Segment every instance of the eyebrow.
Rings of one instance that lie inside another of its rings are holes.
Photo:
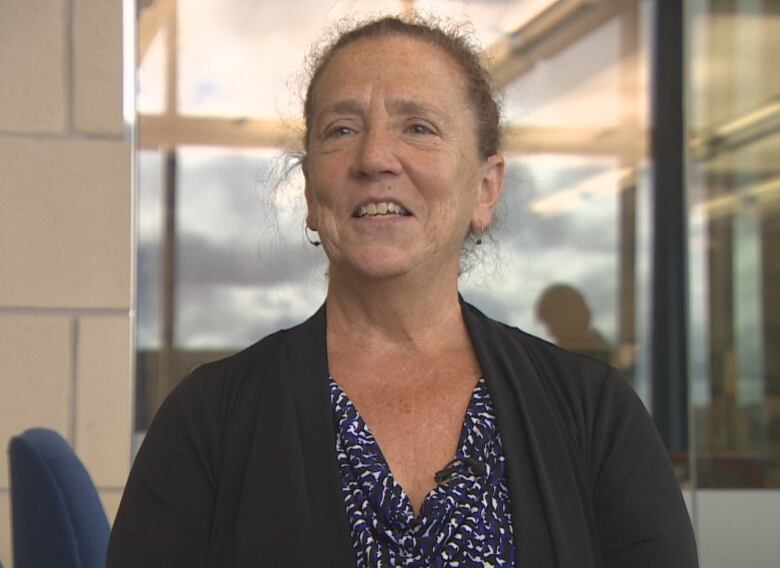
[[[362,105],[355,99],[346,99],[344,100],[340,100],[330,105],[323,109],[318,113],[319,116],[330,113],[343,114],[360,114],[362,111]]]
[[[415,115],[422,114],[430,114],[444,118],[445,116],[441,110],[434,106],[426,103],[408,99],[400,99],[389,102],[388,110],[394,113]],[[364,105],[356,99],[344,99],[333,103],[325,108],[317,114],[320,116],[331,113],[340,114],[363,114]]]
[[[405,99],[392,101],[389,106],[391,111],[397,112],[401,114],[432,114],[438,116],[442,116],[443,114],[441,110],[434,106],[423,102]]]

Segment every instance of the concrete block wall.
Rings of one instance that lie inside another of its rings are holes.
[[[131,370],[131,148],[122,119],[122,2],[102,0],[27,0],[0,2],[0,282],[0,440],[5,447],[10,437],[32,426],[55,428],[73,445],[93,477],[110,519],[114,516],[130,464],[132,383]],[[0,563],[12,567],[7,453],[0,454]]]

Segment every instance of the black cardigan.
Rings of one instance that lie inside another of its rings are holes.
[[[200,367],[174,390],[155,417],[132,468],[109,542],[109,568],[283,567],[346,567],[355,565],[335,454],[335,436],[329,401],[325,306],[302,325],[273,334],[232,357]],[[492,397],[506,457],[515,545],[519,567],[691,568],[698,565],[691,524],[664,447],[648,415],[632,388],[609,366],[571,353],[488,318],[472,306],[462,303],[463,316]]]

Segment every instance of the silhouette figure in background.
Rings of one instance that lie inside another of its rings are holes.
[[[553,284],[543,291],[536,304],[536,315],[546,326],[555,343],[564,349],[586,355],[611,364],[612,347],[597,330],[591,326],[591,311],[581,293],[571,286],[564,284]]]

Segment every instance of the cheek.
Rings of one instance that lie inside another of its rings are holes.
[[[334,167],[333,160],[320,159],[313,160],[309,172],[309,186],[311,189],[312,198],[321,206],[327,205],[333,201],[337,192],[333,189],[338,186],[339,172],[337,167]]]
[[[310,211],[319,211],[327,204],[328,198],[328,190],[327,185],[319,181],[328,178],[323,175],[321,168],[311,167],[309,179],[307,182],[307,203]]]

